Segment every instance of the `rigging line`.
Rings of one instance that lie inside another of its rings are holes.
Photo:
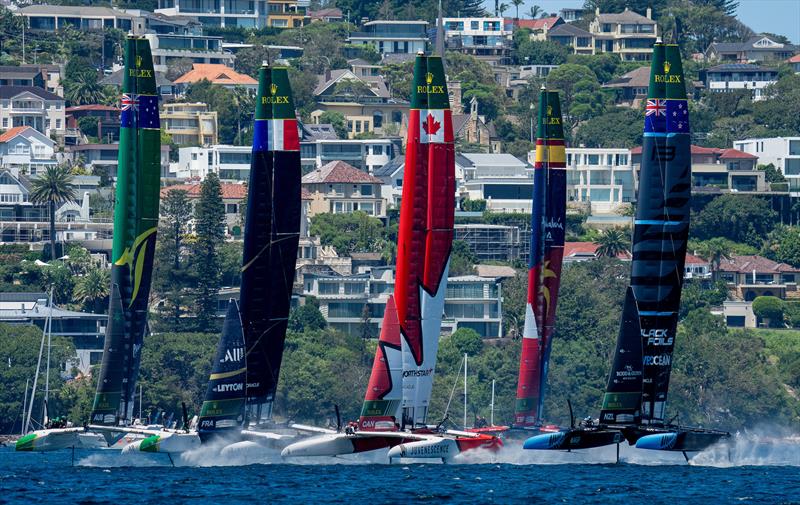
[[[449,398],[444,413],[444,418],[446,418],[448,413],[451,402],[453,398],[455,389],[459,381],[460,377],[459,378],[464,362],[463,357],[460,363],[459,369],[456,375],[456,379],[453,384]]]

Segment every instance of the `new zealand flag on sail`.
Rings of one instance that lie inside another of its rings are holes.
[[[687,101],[678,99],[648,99],[646,104],[645,133],[689,133],[689,117]]]
[[[149,95],[123,94],[121,100],[121,126],[130,128],[135,127],[139,128],[160,129],[160,124],[158,110],[158,96]]]

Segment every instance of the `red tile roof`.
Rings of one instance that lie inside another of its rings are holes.
[[[733,148],[723,149],[720,155],[720,159],[758,159],[758,157],[749,153],[746,153]]]
[[[730,148],[726,149],[701,147],[703,146],[690,145],[691,155],[710,154],[718,155],[722,159],[758,159],[757,156],[734,149]],[[640,145],[631,149],[631,154],[642,154],[642,148]]]
[[[707,265],[710,263],[698,256],[688,253],[686,253],[685,262],[685,264],[703,265]]]
[[[761,273],[799,272],[800,270],[784,263],[779,263],[757,255],[732,255],[730,260],[721,260],[720,267],[720,271],[742,273],[744,274]]]
[[[240,183],[221,183],[222,194],[222,198],[226,200],[243,200],[247,195],[247,188],[246,184]],[[189,184],[182,184],[172,185],[162,188],[160,192],[162,199],[171,191],[176,190],[186,191],[189,199],[200,198],[201,183],[191,183]]]
[[[311,193],[305,188],[301,188],[301,200],[312,200],[313,198]]]
[[[554,16],[550,17],[537,19],[522,19],[514,20],[519,28],[525,28],[533,30],[541,29],[545,27],[552,28],[559,18],[559,16]]]
[[[66,108],[65,111],[68,114],[72,112],[81,111],[107,111],[118,112],[121,110],[116,107],[98,104],[94,104],[90,105],[80,105]]]
[[[793,56],[786,61],[789,63],[800,63],[800,54],[798,54]]]
[[[302,179],[302,184],[335,183],[359,183],[382,184],[382,180],[356,168],[343,161],[333,161],[324,165],[320,168],[305,175]]]
[[[18,127],[13,127],[8,130],[0,136],[0,142],[7,142],[9,141],[29,128],[33,129],[29,126],[16,126]]]
[[[215,84],[224,85],[257,85],[258,81],[247,75],[237,72],[233,69],[222,64],[206,64],[194,63],[192,69],[174,81],[176,84],[191,83],[198,82],[205,79]]]
[[[563,258],[596,257],[596,252],[599,246],[599,244],[592,242],[565,242]],[[623,253],[616,256],[620,259],[626,260],[631,258],[630,253]]]

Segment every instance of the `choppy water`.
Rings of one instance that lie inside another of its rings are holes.
[[[410,504],[415,503],[621,503],[672,504],[765,503],[800,504],[800,445],[757,444],[741,441],[730,450],[720,449],[697,455],[688,465],[680,454],[666,454],[623,447],[620,464],[614,464],[614,447],[576,453],[530,452],[507,446],[499,455],[477,454],[453,464],[385,464],[385,452],[364,457],[286,464],[276,453],[240,455],[223,460],[213,449],[204,448],[176,459],[174,468],[165,455],[123,455],[114,451],[76,451],[73,467],[69,451],[48,454],[15,453],[7,449],[0,450],[0,503],[172,503],[264,503]]]

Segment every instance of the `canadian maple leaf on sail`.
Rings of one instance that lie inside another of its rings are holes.
[[[430,135],[434,135],[438,132],[441,127],[441,123],[434,118],[432,114],[428,113],[426,120],[423,123],[423,127],[424,131]]]

